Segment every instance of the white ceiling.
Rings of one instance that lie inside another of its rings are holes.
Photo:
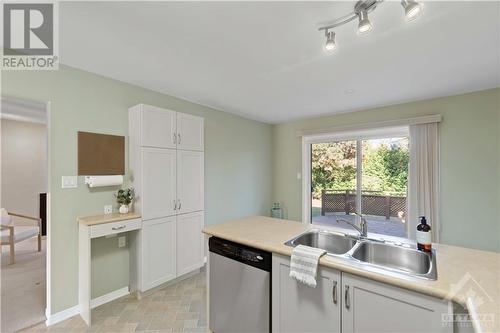
[[[250,118],[272,123],[348,111],[485,89],[499,86],[500,32],[500,2],[424,2],[424,16],[413,22],[405,22],[400,3],[388,1],[381,4],[370,16],[374,29],[368,36],[357,36],[357,21],[336,29],[338,48],[331,54],[323,50],[324,35],[316,30],[319,25],[349,13],[354,2],[146,2],[65,2],[60,5],[60,45],[61,61],[65,64]]]

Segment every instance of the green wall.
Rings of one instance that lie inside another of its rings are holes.
[[[441,203],[442,243],[489,250],[500,251],[500,194],[500,133],[500,108],[499,104],[500,88],[479,92],[348,113],[278,124],[273,127],[273,200],[282,202],[289,219],[301,221],[301,180],[297,180],[297,173],[301,171],[301,139],[295,135],[297,130],[326,128],[328,127],[406,118],[424,115],[440,114],[444,117],[440,129],[441,169],[440,199]]]
[[[65,66],[58,71],[1,71],[2,94],[41,101],[51,101],[50,158],[50,183],[52,200],[51,223],[52,300],[51,313],[55,313],[76,305],[78,277],[77,249],[78,243],[76,217],[101,213],[105,204],[114,203],[113,189],[88,189],[80,178],[78,189],[60,189],[61,175],[76,175],[76,134],[77,130],[127,135],[127,108],[141,102],[205,117],[205,224],[214,224],[235,218],[255,214],[268,215],[271,198],[284,203],[288,219],[301,220],[301,182],[295,175],[301,171],[301,144],[295,130],[372,122],[440,113],[444,116],[441,126],[441,205],[442,239],[443,243],[500,251],[500,176],[500,89],[442,98],[338,115],[291,122],[272,126],[243,118],[135,86]],[[128,248],[117,248],[117,237],[93,240],[93,298],[128,285]]]
[[[128,108],[141,102],[205,117],[205,224],[213,224],[240,217],[256,214],[268,214],[270,206],[271,184],[271,148],[272,126],[219,111],[135,86],[65,66],[61,66],[59,71],[5,71],[1,72],[2,94],[17,97],[51,102],[50,154],[51,220],[51,275],[52,297],[51,314],[77,305],[78,259],[77,216],[101,214],[105,204],[114,203],[113,193],[116,189],[88,189],[80,176],[78,189],[61,189],[61,175],[77,175],[76,136],[78,130],[124,135],[128,132]],[[128,285],[128,248],[117,248],[117,238],[94,240],[93,266],[95,273],[92,278],[94,283],[93,298]]]

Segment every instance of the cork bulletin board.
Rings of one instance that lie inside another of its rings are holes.
[[[125,137],[121,136],[84,132],[78,132],[78,175],[89,176],[94,175],[124,175],[125,171]]]

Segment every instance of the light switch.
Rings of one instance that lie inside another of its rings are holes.
[[[62,188],[77,188],[77,176],[62,176]]]

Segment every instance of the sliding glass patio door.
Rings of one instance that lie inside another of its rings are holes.
[[[361,213],[368,222],[369,232],[401,237],[406,237],[407,200],[408,168],[409,157],[408,148],[408,136],[396,137],[357,138],[352,140],[341,140],[312,143],[310,147],[311,223],[326,226],[334,226],[351,229],[347,222],[359,223]]]

